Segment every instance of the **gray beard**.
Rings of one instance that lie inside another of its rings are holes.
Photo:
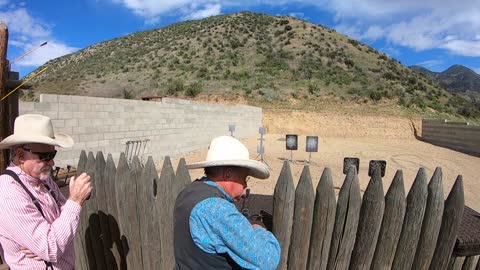
[[[48,171],[42,171],[40,174],[39,179],[43,181],[45,181],[50,178],[51,174],[49,169]]]

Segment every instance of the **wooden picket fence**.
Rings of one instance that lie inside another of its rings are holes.
[[[129,167],[125,154],[121,153],[117,169],[111,154],[105,159],[102,152],[97,152],[96,157],[91,151],[87,156],[86,152],[82,151],[78,162],[77,173],[85,172],[92,176],[94,189],[88,201],[86,201],[82,210],[79,228],[75,241],[76,259],[76,269],[156,269],[174,269],[173,240],[173,210],[175,198],[183,187],[191,181],[184,159],[180,161],[176,174],[168,157],[164,161],[160,176],[159,177],[153,160],[150,156],[145,165],[141,164],[137,156],[134,156]]]
[[[425,169],[420,168],[406,199],[402,171],[397,172],[385,196],[379,171],[375,172],[362,198],[355,166],[349,169],[336,200],[330,168],[325,168],[314,193],[309,167],[305,166],[295,190],[289,164],[285,162],[276,185],[273,197],[273,232],[281,244],[282,254],[278,269],[300,270],[307,269],[454,269],[455,261],[451,259],[457,232],[463,214],[464,200],[462,177],[458,177],[448,196],[444,202],[441,168],[437,168],[428,184]],[[105,160],[102,152],[85,154],[82,150],[77,169],[78,173],[86,172],[93,177],[94,191],[82,210],[80,225],[75,242],[76,256],[76,269],[174,269],[173,238],[173,211],[175,199],[183,187],[192,181],[182,158],[175,173],[169,157],[165,158],[159,177],[153,160],[150,156],[144,166],[136,156],[129,165],[124,154],[120,156],[117,168],[110,154]],[[466,270],[475,268],[465,268],[467,262],[473,265],[468,257],[463,265]]]
[[[325,168],[318,184],[315,195],[308,166],[305,166],[295,190],[288,162],[285,162],[275,188],[273,203],[273,232],[281,243],[282,257],[278,269],[399,269],[428,269],[432,270],[455,269],[455,256],[451,258],[458,228],[462,219],[464,204],[463,179],[459,175],[446,200],[444,202],[441,167],[436,169],[428,184],[425,168],[420,168],[406,199],[405,195],[402,170],[398,170],[385,196],[379,171],[375,171],[362,198],[360,191],[357,173],[354,166],[350,167],[336,200],[330,168]],[[473,258],[468,260],[471,265],[460,265],[460,269],[474,269]]]

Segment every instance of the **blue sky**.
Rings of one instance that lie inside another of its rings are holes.
[[[149,0],[68,0],[62,1],[40,0],[0,0],[0,20],[7,24],[9,31],[8,60],[13,61],[12,70],[19,71],[21,77],[27,74],[49,60],[84,48],[102,41],[144,30],[157,28],[181,21],[247,10],[275,15],[288,15],[326,26],[369,45],[391,56],[405,65],[420,65],[434,71],[442,71],[454,64],[460,64],[468,67],[480,74],[480,0],[405,0],[401,1],[385,0],[300,0],[294,1],[274,0],[248,0],[240,1],[226,0],[183,0],[171,1]],[[32,49],[36,49],[20,59],[16,59]],[[46,40],[48,45],[39,47]]]

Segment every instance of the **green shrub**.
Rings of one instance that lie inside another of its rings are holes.
[[[196,97],[199,93],[201,93],[203,89],[203,84],[202,86],[201,82],[195,82],[191,84],[185,89],[185,95],[192,97]]]
[[[278,99],[279,95],[278,92],[271,88],[263,88],[259,89],[259,94],[263,96],[263,97],[266,101],[271,102],[277,99]]]
[[[208,74],[208,69],[206,67],[202,67],[202,69],[201,67],[197,73],[197,77],[200,78],[205,78]]]
[[[170,79],[167,83],[167,94],[170,95],[175,95],[179,92],[183,92],[185,88],[184,82],[183,81],[178,79],[173,79],[175,80]]]
[[[382,99],[382,93],[380,91],[372,90],[369,93],[369,98],[375,102],[376,102]]]
[[[128,90],[125,88],[123,88],[122,93],[124,99],[133,99],[133,95],[132,90]]]
[[[310,82],[308,86],[308,89],[309,93],[314,95],[319,96],[320,94],[320,88],[317,82]]]

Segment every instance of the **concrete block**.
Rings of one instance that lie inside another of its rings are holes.
[[[86,142],[86,146],[88,149],[97,148],[99,145],[98,141],[88,141],[90,142]]]
[[[73,96],[67,95],[58,95],[58,102],[61,103],[71,103],[72,98],[71,97]]]
[[[88,127],[92,126],[92,119],[84,118],[82,118],[78,120],[78,123],[79,127]]]
[[[65,121],[63,120],[52,120],[52,124],[54,128],[54,130],[57,128],[61,128],[65,127]]]
[[[73,149],[76,150],[85,150],[86,148],[86,143],[78,140],[75,140],[75,143]]]
[[[72,127],[64,127],[60,128],[56,131],[59,132],[64,133],[71,136],[73,132]]]
[[[40,111],[42,112],[37,112],[52,119],[58,119],[58,112],[56,111]]]
[[[73,112],[65,111],[61,112],[58,112],[58,118],[60,119],[64,119],[68,120],[73,118]]]
[[[78,105],[78,110],[81,112],[92,112],[93,110],[93,105],[84,103]]]
[[[78,135],[82,135],[87,133],[87,127],[85,126],[76,126],[78,127],[73,127],[72,130],[73,130],[73,134]],[[81,119],[80,121],[82,121]]]
[[[25,102],[19,101],[19,111],[24,113],[20,113],[22,114],[29,113],[33,111],[34,111],[34,103],[32,102]]]
[[[53,103],[58,102],[58,97],[57,95],[47,94],[40,94],[40,99],[39,97],[40,103],[42,103],[46,102]]]
[[[40,114],[45,111],[49,111],[50,109],[50,103],[34,103],[34,111],[35,111]]]
[[[78,125],[78,119],[70,118],[68,120],[68,118],[64,120],[65,126],[66,127],[77,127]]]

